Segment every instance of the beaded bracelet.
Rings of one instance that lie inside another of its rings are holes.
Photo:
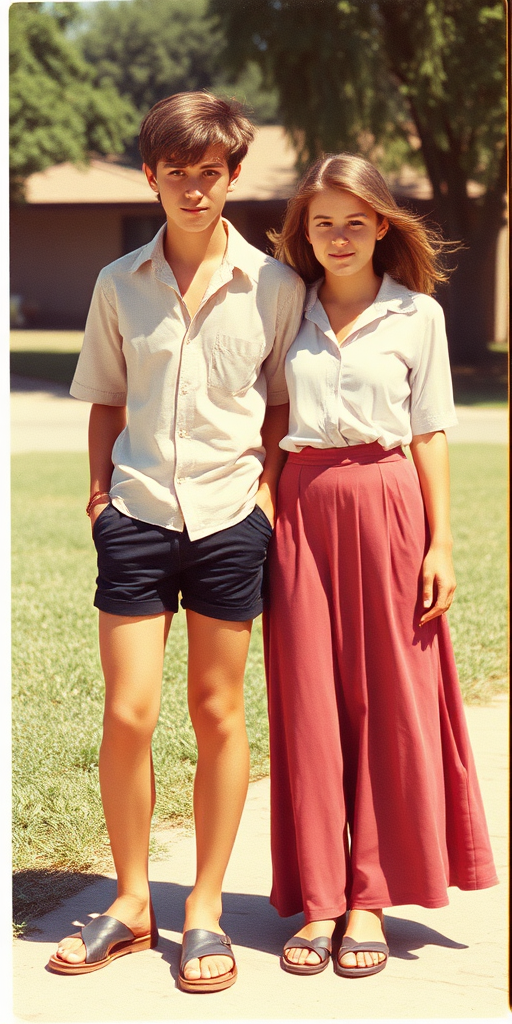
[[[90,516],[92,509],[96,504],[100,503],[100,500],[106,497],[109,497],[109,492],[104,492],[96,491],[91,497],[86,507],[86,515]]]

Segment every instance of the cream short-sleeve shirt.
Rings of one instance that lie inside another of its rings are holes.
[[[435,299],[424,294],[410,291],[385,274],[375,301],[357,318],[348,337],[339,345],[318,295],[321,280],[309,289],[301,330],[287,355],[285,366],[290,402],[289,431],[280,444],[283,449],[296,452],[307,446],[322,448],[341,447],[378,441],[386,450],[409,443],[414,435],[445,429],[457,423],[455,411],[443,311]]]
[[[116,508],[131,517],[181,532],[185,524],[192,540],[203,537],[241,521],[253,508],[264,459],[261,432],[266,406],[286,403],[288,398],[284,371],[285,354],[299,331],[306,287],[295,272],[247,243],[226,220],[227,246],[222,264],[214,274],[197,313],[191,319],[163,250],[165,224],[151,242],[102,269],[92,299],[82,349],[70,391],[74,397],[93,403],[127,407],[127,425],[114,444],[111,499]]]

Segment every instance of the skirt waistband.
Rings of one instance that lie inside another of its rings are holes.
[[[377,442],[363,444],[330,448],[316,448],[308,446],[304,448],[299,452],[292,452],[288,454],[287,462],[299,464],[320,465],[348,465],[356,463],[368,463],[388,461],[397,461],[407,458],[401,446],[386,450]]]

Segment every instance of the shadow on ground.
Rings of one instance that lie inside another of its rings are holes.
[[[56,907],[69,897],[79,892],[88,885],[105,878],[101,874],[87,874],[68,871],[45,869],[28,869],[18,871],[13,874],[13,922],[16,930],[30,932],[33,928],[37,928],[37,918]]]
[[[302,915],[285,919],[279,918],[267,897],[260,895],[228,892],[223,895],[223,912],[222,923],[234,944],[279,956],[284,943],[302,924]],[[96,876],[96,884],[80,896],[70,913],[79,916],[68,917],[64,908],[42,919],[36,932],[26,937],[28,941],[57,943],[66,935],[75,932],[78,924],[85,925],[89,916],[102,911],[114,900],[116,888],[114,880]],[[456,949],[468,948],[465,945],[423,924],[407,919],[387,916],[385,920],[390,956],[409,961],[418,958],[414,951],[432,945]],[[190,887],[168,882],[151,882],[151,889],[154,909],[160,931],[181,932],[186,898],[190,891]],[[176,976],[179,964],[180,944],[161,934],[158,948],[164,960],[169,963],[172,975]],[[45,879],[41,878],[38,884],[52,884],[48,871]],[[77,875],[88,883],[94,876]]]

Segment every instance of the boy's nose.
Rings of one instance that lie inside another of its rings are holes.
[[[192,199],[195,198],[200,198],[203,194],[201,190],[196,186],[189,186],[185,192],[185,196]]]

